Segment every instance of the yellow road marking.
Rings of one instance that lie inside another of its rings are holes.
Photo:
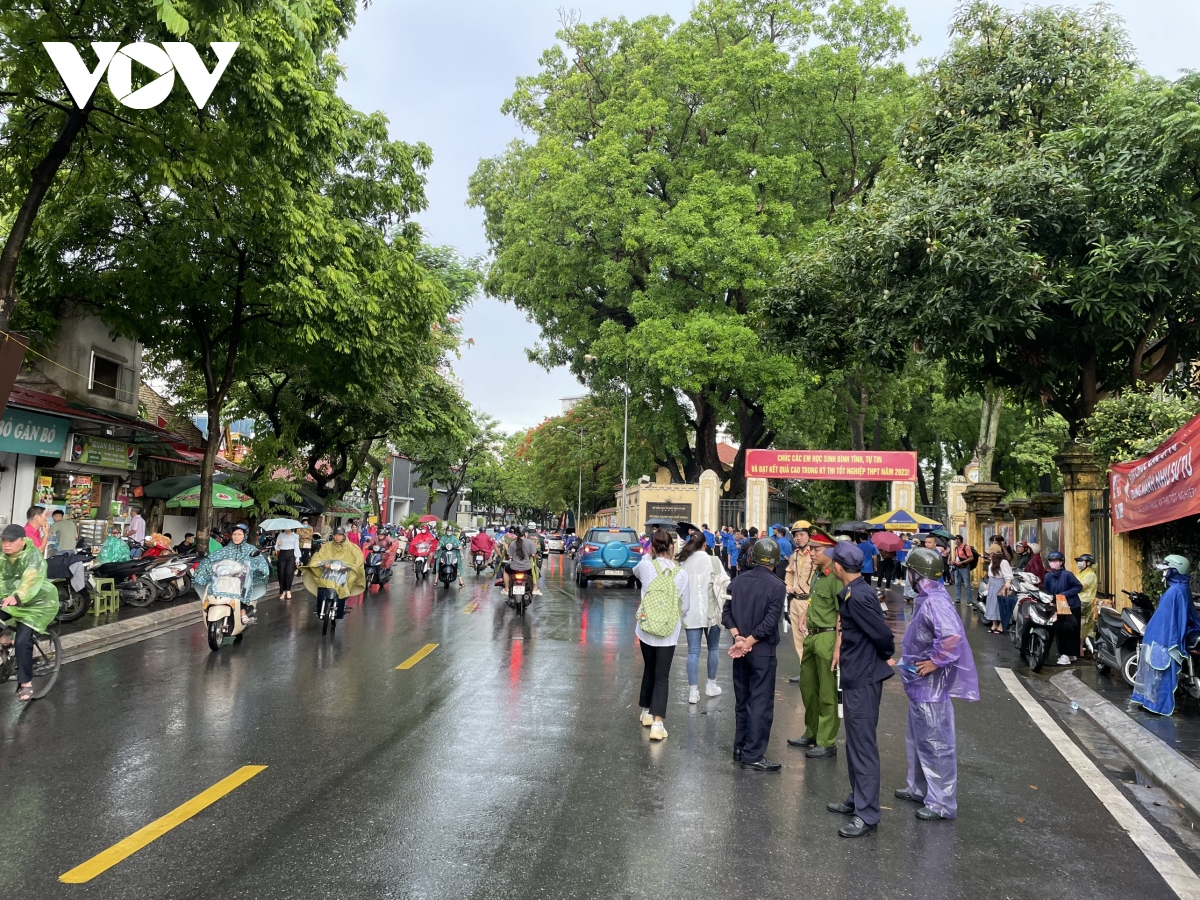
[[[477,600],[471,602],[462,610],[462,614],[470,614],[476,611],[479,607],[479,603]]]
[[[59,877],[61,882],[75,884],[86,883],[145,847],[178,825],[189,819],[267,768],[267,766],[244,766],[190,800],[116,844]]]
[[[440,645],[434,643],[426,644],[426,645],[395,668],[399,670],[405,670],[410,669],[431,653],[435,649]]]

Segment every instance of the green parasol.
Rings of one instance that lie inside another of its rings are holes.
[[[253,498],[232,488],[221,485],[213,485],[212,492],[212,504],[214,508],[243,508],[253,506],[255,502]],[[170,498],[165,505],[170,507],[199,508],[200,499],[200,484]]]
[[[363,511],[342,500],[327,500],[325,506],[325,514],[336,518],[363,517]]]

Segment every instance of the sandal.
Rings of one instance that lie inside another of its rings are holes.
[[[27,702],[34,700],[34,689],[31,684],[18,687],[17,694],[18,701]]]

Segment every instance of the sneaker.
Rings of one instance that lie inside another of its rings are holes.
[[[663,723],[661,722],[653,722],[649,735],[650,739],[660,741],[667,738],[668,734]]]
[[[698,686],[694,685],[690,687],[688,699],[689,704],[697,704],[700,698]]]
[[[640,711],[640,721],[643,726],[648,727],[652,726],[653,722],[653,717],[647,708]]]
[[[1057,661],[1056,665],[1061,666],[1069,666],[1071,663],[1070,659],[1065,655],[1060,655]]]
[[[705,694],[708,697],[714,697],[718,696],[722,693],[722,689],[717,684],[714,680],[709,680],[706,685]]]

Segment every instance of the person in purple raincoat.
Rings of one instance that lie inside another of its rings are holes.
[[[909,584],[916,590],[914,611],[902,642],[902,656],[898,667],[909,702],[906,743],[909,767],[907,788],[894,791],[898,798],[923,804],[915,815],[924,822],[957,818],[957,768],[955,723],[951,697],[972,701],[979,700],[978,678],[971,650],[951,597],[940,579],[945,564],[937,551],[922,548],[911,552],[905,562]]]

